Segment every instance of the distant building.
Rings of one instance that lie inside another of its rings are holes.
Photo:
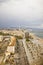
[[[7,46],[7,51],[11,53],[14,53],[15,51],[15,50],[16,38],[15,37],[11,37],[11,41],[8,47]]]
[[[10,52],[6,51],[5,54],[5,58],[3,62],[5,63],[5,61],[9,58],[10,54]]]
[[[2,42],[3,38],[2,34],[1,36],[0,34],[0,42]]]
[[[5,53],[6,57],[10,55],[10,52],[6,51]]]
[[[12,36],[11,39],[11,41],[8,47],[7,48],[7,49],[5,53],[5,58],[3,62],[5,63],[5,61],[9,58],[10,54],[15,52],[15,48],[16,42],[16,38]]]
[[[29,32],[25,32],[25,38],[29,38]]]

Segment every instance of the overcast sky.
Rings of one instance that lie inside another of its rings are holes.
[[[0,0],[0,27],[9,27],[22,26],[26,26],[38,28],[43,28],[43,0]]]

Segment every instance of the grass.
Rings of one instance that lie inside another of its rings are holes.
[[[26,41],[30,41],[29,38],[26,38]]]
[[[23,37],[21,36],[14,36],[18,39],[23,39]]]
[[[11,34],[7,33],[0,32],[0,36],[1,35],[5,36],[3,35],[7,36],[5,35],[9,35]]]
[[[6,64],[2,62],[1,65],[5,65]]]

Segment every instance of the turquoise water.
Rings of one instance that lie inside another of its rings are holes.
[[[35,35],[41,38],[43,38],[43,31],[32,31]]]
[[[43,30],[38,29],[40,30],[35,29],[37,30],[32,30],[33,33],[37,36],[41,38],[43,38]]]
[[[35,34],[35,35],[41,38],[43,38],[43,33],[32,32]]]

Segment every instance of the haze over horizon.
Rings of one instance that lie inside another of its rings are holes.
[[[2,28],[6,27],[10,27],[21,26],[27,26],[33,28],[38,28],[43,29],[43,0],[0,0],[0,28],[4,27]]]

